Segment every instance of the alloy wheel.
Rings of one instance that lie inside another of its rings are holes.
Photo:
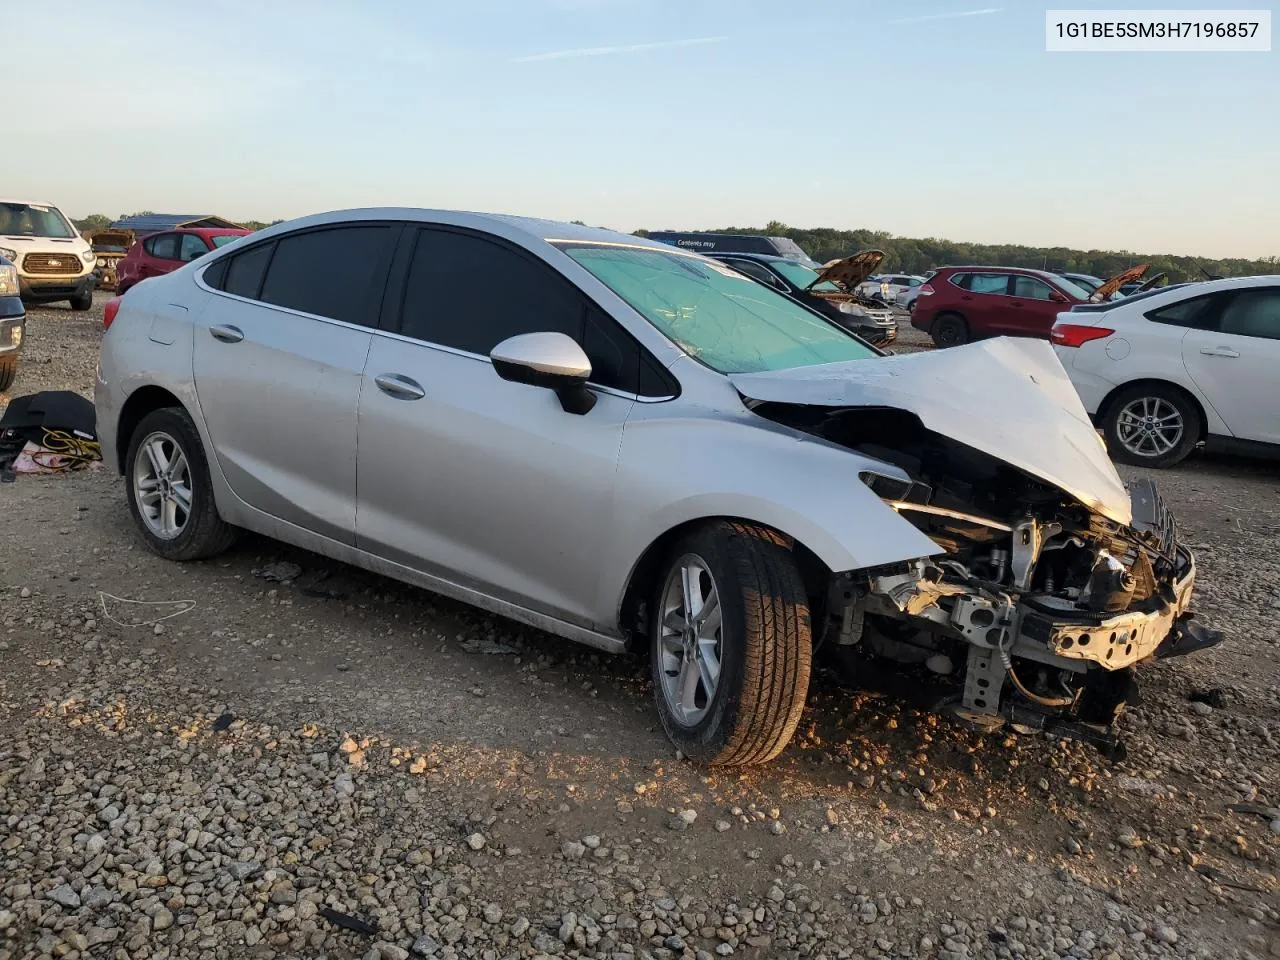
[[[1179,410],[1167,400],[1160,397],[1148,396],[1135,398],[1119,410],[1116,422],[1116,436],[1125,449],[1135,456],[1149,458],[1163,456],[1176,448],[1182,439],[1186,428],[1183,416]]]
[[[722,611],[715,581],[706,563],[697,555],[687,554],[679,559],[670,572],[661,597],[661,619],[658,655],[661,659],[661,682],[663,696],[673,715],[687,726],[694,726],[705,716],[713,701],[720,680],[723,650],[722,637]]]
[[[133,490],[139,514],[149,530],[160,539],[171,540],[180,536],[190,519],[192,506],[192,487],[189,463],[181,447],[173,437],[166,433],[157,431],[148,435],[139,446],[133,469]]]

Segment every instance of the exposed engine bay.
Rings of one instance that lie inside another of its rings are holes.
[[[773,402],[751,403],[755,413],[855,451],[887,466],[863,471],[859,477],[883,502],[937,543],[940,553],[901,564],[837,575],[825,604],[825,622],[818,640],[853,653],[926,670],[948,690],[936,705],[979,727],[993,728],[1006,723],[1088,740],[1113,755],[1121,750],[1111,728],[1125,704],[1136,700],[1133,666],[1150,658],[1185,654],[1220,642],[1220,635],[1193,622],[1189,609],[1195,574],[1194,556],[1178,542],[1176,525],[1150,480],[1128,484],[1133,521],[1124,525],[1091,510],[1069,494],[997,458],[932,431],[912,412],[884,407],[835,408]]]

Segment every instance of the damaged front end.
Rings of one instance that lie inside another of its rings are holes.
[[[977,726],[992,728],[1009,723],[1022,730],[1042,730],[1090,741],[1112,755],[1120,750],[1111,727],[1125,705],[1136,700],[1135,665],[1152,658],[1186,654],[1220,642],[1220,635],[1193,621],[1190,609],[1196,570],[1193,554],[1181,543],[1171,514],[1148,479],[1123,486],[1098,444],[1072,425],[1076,411],[1060,407],[1058,422],[1042,411],[1042,437],[1032,454],[1001,456],[930,429],[922,413],[880,406],[845,406],[789,402],[762,382],[739,388],[772,397],[746,401],[756,413],[862,455],[861,481],[938,546],[940,553],[874,569],[837,574],[827,599],[824,644],[835,646],[846,663],[852,653],[927,670],[941,690],[935,705]],[[1094,483],[1098,496],[1088,503],[1083,486],[1089,470],[1109,471],[1116,489]]]

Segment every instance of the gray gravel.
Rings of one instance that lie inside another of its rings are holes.
[[[176,567],[143,551],[125,515],[120,484],[105,472],[23,479],[0,492],[0,824],[0,958],[442,957],[771,958],[1280,958],[1277,808],[1280,804],[1280,515],[1274,466],[1198,458],[1159,479],[1201,561],[1201,612],[1230,639],[1201,657],[1152,665],[1144,674],[1144,703],[1123,718],[1130,759],[1112,766],[1087,747],[1035,737],[975,735],[894,698],[846,690],[819,674],[796,742],[773,766],[741,775],[705,771],[676,758],[656,724],[644,665],[600,656],[418,591],[250,536],[218,561]],[[35,325],[33,377],[17,383],[90,391],[93,366],[91,321],[53,310]],[[190,611],[155,625],[118,599],[196,602]]]

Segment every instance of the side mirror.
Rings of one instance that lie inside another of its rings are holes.
[[[1069,301],[1065,295],[1057,291],[1051,291],[1050,300],[1057,303],[1068,303]]]
[[[550,389],[555,392],[564,411],[583,416],[593,408],[597,398],[586,386],[592,370],[590,361],[580,345],[566,334],[554,332],[539,332],[514,336],[497,344],[490,352],[490,359],[498,376],[506,380]]]

